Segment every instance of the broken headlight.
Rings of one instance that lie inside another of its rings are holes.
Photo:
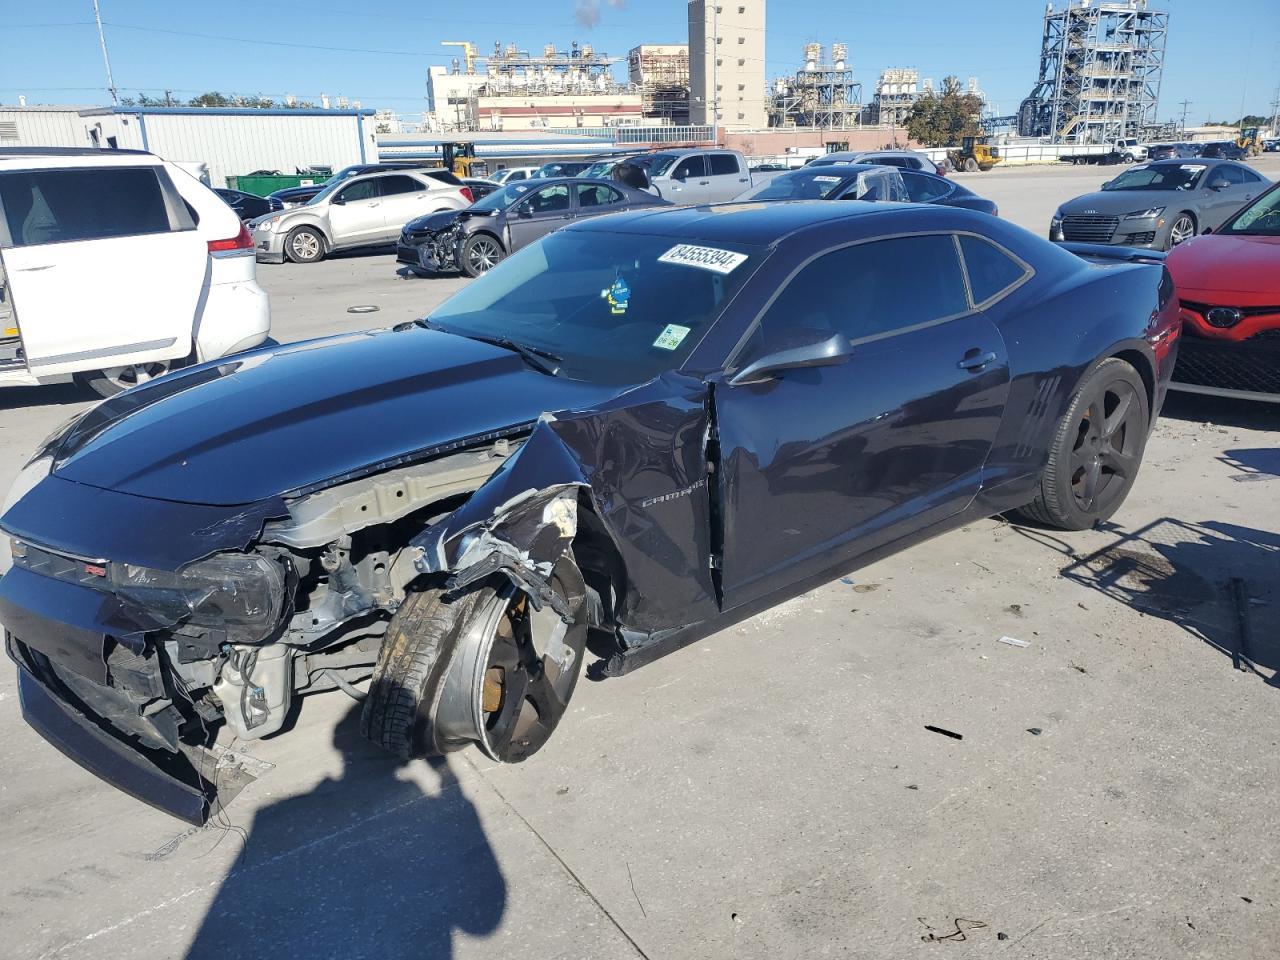
[[[266,639],[280,622],[284,601],[284,576],[281,566],[261,555],[227,553],[215,555],[171,572],[115,561],[109,565],[110,589],[117,595],[138,604],[155,616],[171,624],[181,622],[224,632],[228,643],[255,643]]]

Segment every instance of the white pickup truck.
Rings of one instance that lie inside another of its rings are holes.
[[[1096,163],[1131,163],[1147,159],[1149,145],[1136,138],[1121,138],[1107,144],[1064,145],[1060,149],[1059,160],[1075,164]]]

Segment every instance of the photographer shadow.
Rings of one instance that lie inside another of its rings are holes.
[[[225,879],[187,953],[187,960],[242,958],[336,958],[385,957],[444,960],[453,956],[454,931],[482,937],[496,930],[506,910],[507,886],[475,810],[442,758],[431,763],[439,784],[428,793],[404,769],[405,763],[374,747],[359,735],[360,705],[354,705],[335,730],[334,745],[344,760],[340,776],[324,778],[312,791],[262,807],[254,816],[242,855]]]

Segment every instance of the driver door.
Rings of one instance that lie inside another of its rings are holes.
[[[349,183],[338,191],[328,204],[328,218],[334,244],[339,247],[362,246],[381,242],[386,227],[378,176]]]
[[[508,253],[515,251],[566,225],[573,217],[573,202],[569,183],[561,182],[534,190],[514,207],[507,217],[507,228],[509,236]]]
[[[954,238],[946,233],[874,241],[830,250],[793,275],[765,313],[729,374],[795,340],[796,330],[849,337],[852,354],[834,365],[784,371],[759,382],[716,385],[715,400],[721,463],[723,533],[722,576],[725,609],[754,601],[780,588],[851,564],[859,555],[957,514],[972,501],[1003,416],[1009,381],[1007,352],[997,327],[971,304]]]
[[[694,205],[709,202],[711,198],[708,191],[710,184],[706,167],[706,157],[703,153],[685,157],[676,164],[669,175],[669,182],[662,187],[664,198],[676,204],[689,204]]]

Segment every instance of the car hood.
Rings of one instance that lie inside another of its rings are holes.
[[[437,212],[416,217],[408,222],[405,226],[405,231],[418,232],[426,231],[437,232],[446,228],[459,219],[463,211],[455,211],[451,210]]]
[[[1195,238],[1180,245],[1169,253],[1166,263],[1179,290],[1194,290],[1216,292],[1272,293],[1280,304],[1280,237],[1242,236],[1213,234]]]
[[[285,188],[272,192],[269,196],[280,200],[284,202],[295,202],[308,199],[318,193],[322,187],[318,185],[317,186],[305,187]]]
[[[529,424],[545,412],[591,405],[618,392],[619,387],[588,384],[538,373],[511,351],[414,325],[411,329],[374,331],[265,349],[178,372],[104,401],[70,426],[56,444],[54,475],[75,482],[132,495],[205,505],[246,504],[402,462]]]
[[[1083,195],[1063,203],[1058,210],[1065,216],[1089,215],[1122,216],[1129,213],[1142,211],[1151,207],[1191,202],[1196,195],[1195,191],[1149,190],[1118,190],[1114,191],[1100,191]]]

